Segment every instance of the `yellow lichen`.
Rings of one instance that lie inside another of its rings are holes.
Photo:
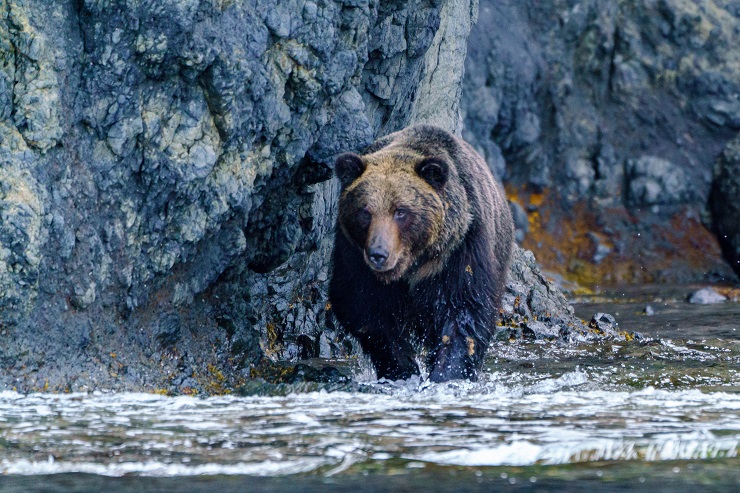
[[[468,350],[468,356],[473,356],[475,353],[475,340],[470,337],[466,337],[466,341]]]

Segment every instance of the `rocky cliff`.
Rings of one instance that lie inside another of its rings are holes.
[[[79,0],[55,3],[42,0],[0,0],[0,384],[23,391],[107,389],[197,393],[224,393],[276,369],[265,363],[357,354],[356,347],[333,322],[326,298],[327,263],[333,241],[337,184],[331,179],[333,159],[340,151],[359,150],[375,138],[415,122],[434,123],[460,133],[462,125],[460,102],[468,36],[478,10],[477,1],[437,0]],[[500,175],[507,168],[509,183],[546,187],[557,178],[557,155],[546,155],[557,136],[583,133],[565,123],[553,126],[540,114],[542,63],[527,46],[548,30],[514,33],[523,11],[505,1],[500,7],[509,20],[484,9],[483,27],[494,27],[470,46],[475,55],[502,41],[516,44],[488,59],[486,67],[468,64],[473,82],[489,69],[484,88],[467,97],[467,133],[481,148]],[[585,327],[556,287],[542,276],[531,254],[517,248],[499,337],[582,340],[595,334],[617,337],[611,320],[603,317]],[[667,158],[637,157],[632,169],[649,174]],[[691,187],[678,194],[686,202],[704,197]],[[536,196],[528,195],[530,209],[518,210],[520,219],[536,210]],[[484,125],[498,140],[490,141],[476,134]],[[603,171],[608,191],[616,183],[611,171]],[[587,181],[573,193],[587,193],[595,182]],[[549,15],[543,6],[527,15]],[[532,151],[533,161],[516,161]],[[587,131],[582,144],[595,144]]]
[[[629,282],[662,282],[735,281],[728,259],[737,271],[737,238],[731,247],[728,239],[736,233],[738,201],[729,151],[723,169],[714,164],[740,126],[740,2],[725,0],[558,0],[550,2],[499,0],[481,0],[479,21],[471,33],[463,95],[465,138],[476,145],[499,176],[505,178],[524,246],[532,249],[547,269],[587,286]],[[714,231],[718,228],[728,237],[724,260]],[[722,199],[709,206],[712,187]]]
[[[337,187],[331,177],[334,156],[340,151],[359,150],[378,136],[421,120],[460,130],[459,101],[467,37],[477,9],[477,1],[417,0],[381,2],[374,0],[86,0],[82,1],[2,0],[0,4],[0,359],[2,384],[21,389],[73,390],[99,388],[218,392],[250,378],[250,366],[260,358],[291,359],[347,353],[351,348],[335,329],[326,330],[325,284],[332,237]]]

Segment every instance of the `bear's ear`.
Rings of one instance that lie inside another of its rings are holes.
[[[448,164],[443,159],[434,157],[430,158],[426,158],[418,163],[415,168],[417,174],[434,188],[436,189],[440,189],[447,183],[449,171]]]
[[[366,165],[359,156],[353,153],[345,153],[338,156],[335,165],[335,173],[339,180],[343,188],[347,186],[359,177],[364,172]]]

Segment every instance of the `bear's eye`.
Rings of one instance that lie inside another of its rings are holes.
[[[369,225],[372,219],[372,215],[368,209],[360,209],[356,212],[356,216],[359,223],[365,226]]]
[[[394,218],[395,220],[400,222],[404,221],[408,218],[409,214],[407,210],[403,208],[399,208],[394,211]]]

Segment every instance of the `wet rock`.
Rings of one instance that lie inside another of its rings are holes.
[[[558,287],[543,275],[532,253],[515,245],[513,252],[512,264],[502,304],[501,319],[496,338],[521,338],[551,340],[556,339],[564,341],[589,340],[599,340],[605,337],[614,338],[625,338],[629,336],[616,332],[617,325],[615,319],[610,314],[598,314],[588,325],[574,315],[574,310]]]
[[[617,331],[618,325],[615,318],[612,315],[604,313],[595,313],[588,325],[597,331],[601,335],[608,338],[613,338],[618,336]]]
[[[689,303],[696,304],[716,304],[726,302],[728,298],[711,288],[703,288],[689,295],[688,299]]]
[[[251,380],[238,388],[237,392],[242,395],[280,395],[298,391],[302,392],[324,390],[357,390],[358,384],[348,376],[349,370],[344,367],[328,366],[311,362],[302,362],[295,364],[290,364],[283,362],[275,362],[261,361],[250,369]]]
[[[715,227],[726,258],[736,273],[740,276],[740,135],[731,141],[719,158],[717,174],[714,180],[711,203]]]
[[[526,339],[538,339],[555,340],[561,336],[560,326],[556,325],[549,325],[542,322],[534,321],[529,321],[522,324],[522,336]]]
[[[343,374],[336,367],[326,366],[320,369],[304,364],[297,364],[294,368],[292,373],[287,379],[288,383],[313,382],[335,384],[343,384],[351,382],[350,378]]]

